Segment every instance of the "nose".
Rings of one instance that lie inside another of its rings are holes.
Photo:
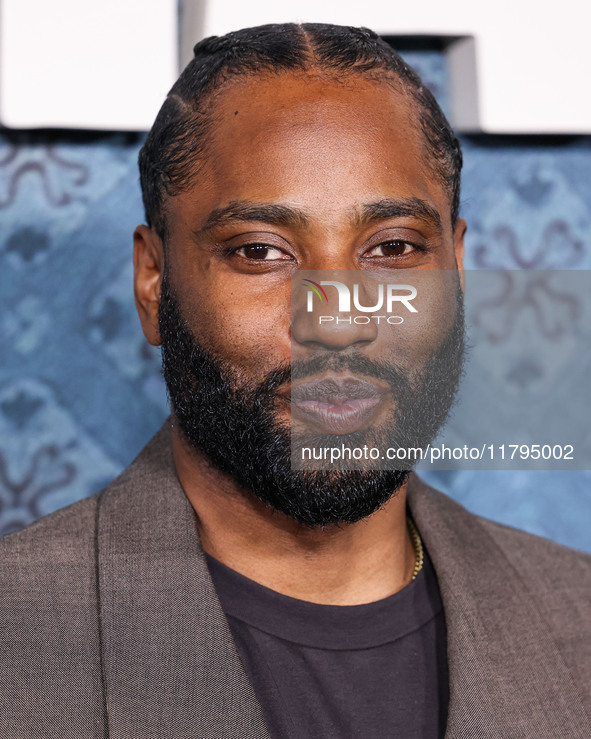
[[[305,272],[295,276],[292,288],[292,319],[291,332],[293,349],[302,348],[342,351],[352,347],[359,349],[370,344],[376,340],[378,333],[378,323],[368,309],[360,311],[360,307],[376,305],[376,301],[368,294],[369,290],[362,277],[362,273],[358,271],[323,274],[315,271],[310,278]]]

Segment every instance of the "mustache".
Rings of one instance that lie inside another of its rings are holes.
[[[380,399],[383,394],[376,385],[364,379],[357,377],[349,377],[345,379],[327,377],[298,385],[291,390],[291,398],[296,401],[317,400],[332,400],[336,402],[348,399],[366,399],[371,398]]]
[[[394,363],[373,360],[359,353],[343,354],[329,352],[304,360],[300,360],[277,368],[269,373],[259,386],[259,391],[263,393],[274,393],[282,386],[296,380],[305,380],[327,372],[342,373],[346,372],[353,375],[380,380],[390,385],[394,389],[401,387],[408,387],[409,381],[406,372]],[[357,386],[368,385],[362,389],[366,396],[370,383],[364,383],[360,380]]]

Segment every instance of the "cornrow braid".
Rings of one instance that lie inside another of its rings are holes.
[[[165,241],[167,236],[165,206],[165,199],[180,193],[189,186],[203,156],[212,122],[212,109],[216,95],[228,80],[239,77],[281,73],[288,71],[322,70],[341,76],[356,74],[367,75],[377,78],[384,73],[398,80],[414,103],[434,170],[450,194],[452,225],[456,222],[459,210],[462,155],[459,142],[436,100],[417,75],[391,46],[370,29],[322,24],[271,24],[206,38],[195,45],[193,57],[169,92],[139,154],[140,178],[146,221]]]

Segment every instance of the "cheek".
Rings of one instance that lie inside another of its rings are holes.
[[[410,370],[422,368],[425,363],[441,346],[452,328],[457,313],[457,273],[450,270],[414,271],[408,282],[417,288],[417,297],[411,302],[418,312],[412,313],[401,305],[392,312],[403,318],[403,323],[396,325],[381,324],[379,335],[380,352],[383,358],[400,365]]]
[[[290,357],[289,326],[289,296],[284,306],[277,295],[254,298],[245,291],[227,290],[203,293],[191,314],[191,328],[196,339],[215,356],[228,361],[237,369],[245,369],[252,377],[260,378],[280,365],[289,363]]]

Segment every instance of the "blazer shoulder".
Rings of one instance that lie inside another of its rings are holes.
[[[143,488],[146,478],[154,474],[154,470],[165,465],[171,455],[170,446],[170,426],[168,418],[161,428],[128,466],[102,490],[92,495],[45,516],[21,530],[4,536],[0,538],[0,561],[4,564],[11,558],[30,564],[36,560],[47,563],[53,558],[60,558],[75,551],[80,558],[86,550],[94,552],[98,510],[102,496],[126,495],[130,490]]]
[[[517,569],[546,584],[550,583],[553,589],[559,589],[583,586],[591,593],[591,554],[571,548],[542,537],[490,520],[478,517],[481,524],[510,561],[512,561]]]
[[[75,551],[80,557],[89,547],[94,548],[95,522],[98,503],[102,490],[43,517],[23,529],[0,538],[0,559],[3,571],[10,566],[9,560],[15,560],[15,564],[32,564],[36,560],[47,563],[56,557],[60,558]]]
[[[591,682],[591,582],[591,555],[575,550],[540,537],[483,519],[482,524],[504,554],[513,571],[515,580],[536,605],[541,617],[550,629],[562,655],[580,686],[588,686]]]
[[[418,513],[428,530],[437,530],[439,547],[448,550],[453,539],[464,552],[466,538],[470,538],[474,549],[472,553],[477,561],[503,553],[507,563],[520,572],[538,580],[542,583],[550,578],[553,584],[569,588],[572,584],[583,583],[591,586],[591,554],[573,549],[545,538],[483,517],[470,511],[448,495],[430,486],[414,474],[408,484],[409,501],[413,514]],[[486,545],[487,540],[493,544],[492,548]]]
[[[529,592],[535,602],[546,604],[549,618],[556,620],[557,627],[566,622],[576,624],[581,633],[589,633],[591,642],[591,620],[587,617],[591,609],[591,555],[568,547],[539,536],[493,521],[466,510],[462,505],[416,478],[409,488],[411,506],[425,524],[425,534],[436,534],[437,553],[440,560],[452,557],[463,560],[468,557],[470,570],[498,588],[516,588],[525,595]]]

